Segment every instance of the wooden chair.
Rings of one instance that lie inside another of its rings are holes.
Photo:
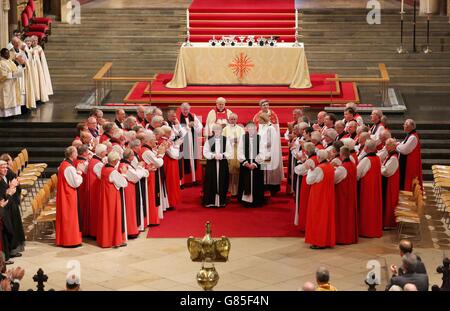
[[[56,213],[52,211],[50,212],[46,212],[42,210],[43,203],[42,202],[42,194],[38,193],[34,199],[32,200],[31,204],[33,212],[34,237],[35,241],[37,238],[37,233],[41,224],[46,224],[51,223],[52,227],[54,231],[56,230],[55,226],[56,218]]]
[[[41,167],[39,168],[44,168],[44,169],[48,167],[48,164],[46,163],[29,163],[29,157],[27,149],[26,148],[21,150],[21,154],[23,154],[27,167],[34,168]]]
[[[408,200],[400,201],[395,211],[396,221],[398,224],[398,239],[407,238],[421,240],[421,220],[424,206],[422,189],[419,184],[415,184],[413,192],[413,200]],[[407,227],[411,227],[413,230],[413,234],[408,235],[403,232]]]

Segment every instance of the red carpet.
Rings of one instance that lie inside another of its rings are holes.
[[[194,0],[189,9],[189,27],[192,42],[208,42],[213,36],[230,35],[238,36],[241,35],[248,35],[270,37],[270,36],[279,37],[279,42],[291,42],[295,41],[295,1],[291,0]]]
[[[148,232],[148,238],[186,238],[192,235],[196,237],[203,237],[204,233],[204,225],[206,221],[210,221],[212,225],[212,233],[214,237],[219,237],[223,235],[230,237],[300,237],[302,236],[298,229],[293,224],[294,212],[293,207],[294,203],[292,197],[284,196],[281,193],[279,197],[270,199],[268,204],[261,208],[245,208],[237,203],[230,203],[225,208],[213,209],[203,207],[200,203],[200,187],[188,188],[182,191],[182,201],[176,210],[166,212],[160,226],[156,227],[151,227]]]
[[[195,13],[226,12],[235,13],[235,12],[244,13],[260,12],[279,13],[292,12],[295,8],[295,0],[194,0],[189,8],[190,12]]]
[[[331,89],[323,79],[333,75],[317,75],[311,74],[313,87],[309,89],[299,90],[281,86],[192,86],[182,89],[169,89],[164,87],[165,84],[160,80],[154,81],[152,89],[153,93],[151,97],[146,93],[147,86],[147,82],[137,82],[124,99],[124,103],[129,104],[147,104],[151,103],[162,107],[172,106],[176,106],[184,102],[188,102],[193,106],[211,105],[220,96],[224,96],[227,100],[227,106],[240,106],[255,107],[262,98],[267,98],[273,106],[284,106],[295,107],[301,105],[310,106],[314,106],[318,108],[338,104],[344,104],[351,101],[359,104],[359,97],[356,84],[351,82],[340,83],[338,89],[333,82]],[[334,95],[332,97],[329,91],[333,91]]]

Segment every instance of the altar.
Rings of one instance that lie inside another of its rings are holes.
[[[189,45],[185,43],[181,46],[172,80],[166,84],[166,88],[185,88],[190,85],[247,85],[288,86],[294,89],[312,88],[307,60],[303,44],[294,45],[293,43],[279,43],[275,46],[212,46],[208,43],[203,43],[193,43]]]

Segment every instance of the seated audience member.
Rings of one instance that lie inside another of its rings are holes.
[[[72,275],[66,279],[66,287],[65,291],[81,291],[80,286],[80,279],[76,275]]]
[[[337,290],[334,286],[330,284],[330,274],[328,269],[322,266],[317,269],[316,274],[316,278],[317,286],[316,291],[337,291]]]
[[[388,289],[393,285],[397,285],[403,288],[406,284],[410,283],[415,285],[419,291],[428,291],[429,282],[427,274],[420,273],[416,273],[417,262],[417,258],[414,254],[408,253],[402,257],[402,263],[403,275],[397,275],[395,272],[389,282]]]
[[[408,240],[404,239],[399,242],[399,246],[400,256],[402,257],[406,254],[411,254],[413,251],[413,243]],[[417,263],[415,271],[417,273],[427,274],[427,272],[425,266],[420,257],[416,255],[417,259]],[[404,274],[402,267],[401,267],[397,269],[396,265],[391,265],[391,272],[395,274],[402,275]]]

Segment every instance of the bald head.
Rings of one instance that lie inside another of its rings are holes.
[[[399,242],[399,247],[401,254],[402,255],[410,253],[412,253],[413,249],[413,245],[411,241],[404,239]]]
[[[302,291],[315,291],[316,289],[315,290],[315,285],[311,282],[305,282],[302,288]]]

